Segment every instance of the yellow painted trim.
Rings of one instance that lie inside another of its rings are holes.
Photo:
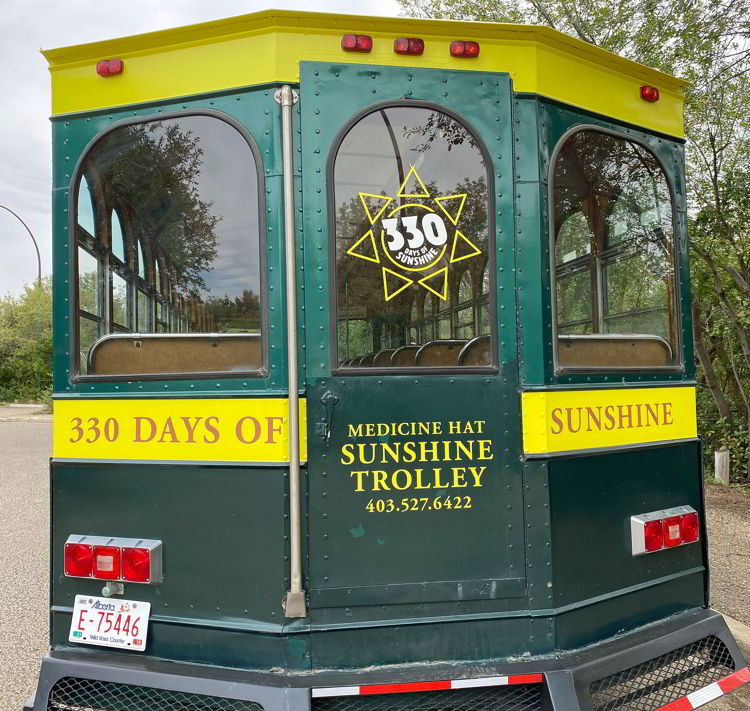
[[[288,462],[287,398],[223,399],[144,399],[90,400],[82,399],[54,401],[54,416],[53,457],[64,459],[82,459],[148,461],[174,461],[239,463]],[[301,460],[307,460],[306,418],[306,400],[300,399]]]
[[[683,137],[683,81],[622,58],[548,28],[535,26],[369,17],[272,10],[239,17],[108,41],[45,51],[52,76],[52,112],[57,115],[155,101],[272,82],[298,82],[300,61],[318,61],[510,73],[515,91],[533,93],[673,136]],[[375,49],[369,55],[341,51],[340,38],[346,31],[372,34]],[[403,57],[392,53],[392,39],[406,35],[424,37],[426,50],[422,57]],[[477,59],[452,58],[449,53],[450,41],[460,38],[480,40],[481,54]],[[96,60],[115,57],[125,60],[124,74],[104,79],[95,74]],[[639,98],[641,84],[653,84],[661,90],[661,100],[651,105]]]
[[[591,390],[524,392],[522,396],[523,442],[524,453],[528,455],[596,449],[693,438],[697,437],[696,396],[694,387],[665,387]]]

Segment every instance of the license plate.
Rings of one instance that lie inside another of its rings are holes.
[[[137,601],[76,595],[69,637],[70,642],[104,646],[127,650],[143,651],[145,648],[150,610],[150,603]]]

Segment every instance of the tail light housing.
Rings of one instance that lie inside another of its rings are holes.
[[[696,511],[691,506],[681,506],[673,508],[632,516],[630,520],[631,538],[631,549],[634,556],[682,546],[699,540],[699,519]]]
[[[67,577],[99,579],[103,580],[152,584],[161,583],[163,579],[162,558],[162,544],[161,540],[94,536],[70,535],[66,541],[64,551],[64,572]]]
[[[371,36],[367,35],[346,34],[342,36],[341,43],[341,47],[344,51],[363,52],[367,53],[372,51],[373,45],[373,41]]]
[[[456,40],[451,43],[450,50],[450,54],[455,57],[468,58],[474,58],[479,56],[480,50],[480,45],[477,41]]]
[[[404,55],[422,55],[425,47],[424,40],[419,38],[412,38],[402,37],[394,40],[393,49],[394,53]]]

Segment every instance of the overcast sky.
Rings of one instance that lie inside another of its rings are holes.
[[[89,0],[38,0],[34,4],[24,0],[3,0],[0,17],[0,88],[4,107],[0,115],[0,204],[18,213],[29,226],[40,245],[43,275],[51,271],[51,228],[50,195],[51,176],[50,83],[45,61],[38,50],[90,42],[248,13],[270,8],[277,8],[395,16],[400,11],[396,0],[250,0],[241,3],[228,0],[187,0],[159,2],[155,0],[132,0],[102,3]],[[36,276],[36,258],[32,243],[21,224],[4,210],[0,209],[0,294],[20,291],[25,283],[32,283]]]

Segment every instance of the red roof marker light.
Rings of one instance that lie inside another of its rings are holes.
[[[453,57],[472,58],[478,57],[480,52],[480,46],[478,42],[474,41],[461,41],[458,40],[451,42],[450,53]]]
[[[341,47],[344,51],[365,52],[370,52],[373,47],[373,41],[371,36],[367,35],[346,34],[342,36],[341,43]]]
[[[114,76],[122,73],[124,68],[124,62],[119,59],[108,59],[97,62],[96,69],[98,75],[106,78],[107,77]]]
[[[425,47],[424,40],[419,38],[412,38],[402,37],[394,40],[393,49],[394,53],[404,55],[422,55]]]
[[[658,88],[651,86],[645,85],[640,87],[640,95],[643,100],[648,102],[653,103],[658,101],[660,97],[660,93]]]

